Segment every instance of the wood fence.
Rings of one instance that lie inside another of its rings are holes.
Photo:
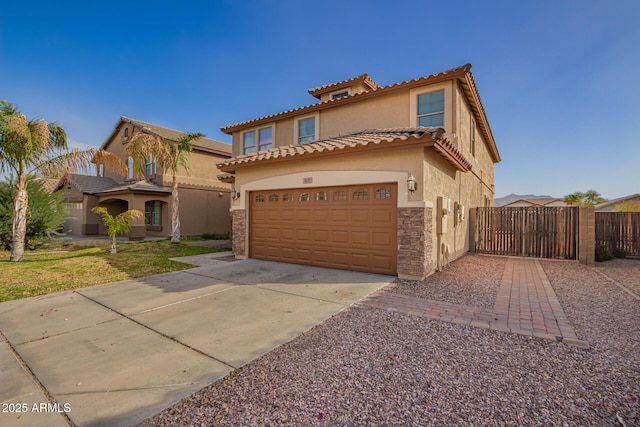
[[[595,224],[596,246],[604,246],[608,248],[610,252],[620,249],[624,251],[628,256],[640,256],[640,212],[596,212],[595,217]]]
[[[577,259],[578,251],[578,207],[479,207],[476,212],[476,231],[475,248],[476,252],[481,253],[516,256],[569,259]]]

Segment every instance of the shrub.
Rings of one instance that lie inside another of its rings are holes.
[[[600,262],[607,261],[613,259],[613,257],[610,252],[606,246],[601,245],[597,247],[596,246],[595,255],[595,261]]]
[[[41,183],[36,180],[27,180],[28,198],[28,210],[25,247],[35,249],[40,239],[60,229],[67,214],[67,210],[63,200],[63,192],[51,193],[44,189]],[[12,231],[13,201],[15,188],[12,182],[0,182],[0,247],[10,251],[12,242]]]
[[[201,236],[203,240],[229,240],[229,233],[220,234],[214,233],[205,233],[201,235]]]
[[[625,258],[627,254],[625,250],[621,248],[617,248],[612,252],[612,256],[616,258]]]

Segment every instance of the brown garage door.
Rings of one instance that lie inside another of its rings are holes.
[[[395,275],[397,271],[397,184],[382,184],[251,192],[250,197],[250,257],[268,260]]]

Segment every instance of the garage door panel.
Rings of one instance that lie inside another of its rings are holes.
[[[350,218],[352,222],[361,223],[369,222],[370,220],[370,211],[367,209],[362,208],[358,208],[356,209],[352,209],[350,213]]]
[[[396,235],[392,235],[391,233],[387,232],[371,232],[372,240],[372,244],[375,246],[381,246],[386,247],[392,244],[396,241]]]
[[[395,184],[369,185],[320,188],[307,188],[300,190],[266,191],[251,194],[250,203],[249,256],[256,258],[386,274],[395,274],[397,259],[397,205]],[[385,197],[378,197],[377,188],[386,188]],[[264,198],[262,203],[260,195]]]
[[[369,245],[370,243],[370,233],[367,231],[354,231],[350,233],[351,243],[358,245]]]
[[[332,230],[331,233],[331,239],[334,243],[339,244],[347,244],[349,241],[349,232],[346,230]]]

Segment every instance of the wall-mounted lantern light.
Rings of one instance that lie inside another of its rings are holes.
[[[417,187],[417,183],[413,175],[412,176],[411,174],[407,180],[408,191],[412,193],[416,191]]]
[[[231,192],[231,196],[232,200],[236,200],[240,198],[240,196],[239,192],[236,191],[235,187],[232,187]]]

